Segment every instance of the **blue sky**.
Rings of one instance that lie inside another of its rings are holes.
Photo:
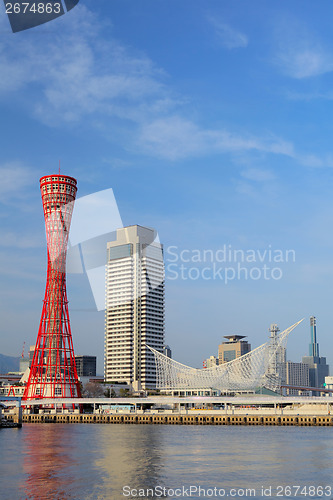
[[[1,299],[0,353],[19,356],[24,340],[28,346],[36,340],[45,285],[46,269],[44,225],[39,189],[39,177],[57,171],[60,158],[63,172],[78,179],[78,197],[112,187],[124,225],[139,224],[156,228],[165,247],[176,246],[179,250],[219,250],[225,245],[245,251],[295,250],[295,261],[278,264],[282,279],[234,279],[226,285],[222,279],[170,279],[168,260],[166,288],[166,339],[178,361],[200,367],[204,358],[215,353],[223,335],[244,333],[254,348],[267,340],[269,323],[276,322],[283,330],[304,316],[305,320],[289,339],[288,358],[297,361],[308,352],[310,314],[316,316],[321,353],[333,363],[331,321],[333,282],[333,202],[332,90],[333,76],[332,3],[325,0],[319,6],[308,0],[278,3],[262,1],[173,1],[82,0],[70,13],[45,25],[12,35],[2,3],[0,7],[0,77],[1,134],[0,179],[1,228],[0,251]],[[102,372],[104,313],[94,311],[90,288],[85,276],[69,275],[68,286],[74,346],[78,354],[97,354]],[[202,269],[197,263],[184,264]],[[257,261],[249,266],[262,267]]]

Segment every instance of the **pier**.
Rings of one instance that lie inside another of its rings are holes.
[[[0,428],[9,428],[22,427],[22,415],[21,398],[10,397],[8,398],[0,398]]]
[[[71,399],[67,398],[54,400],[48,399],[29,401],[29,406],[23,407],[22,418],[22,423],[51,423],[130,424],[185,425],[246,425],[311,426],[333,426],[333,397],[280,397],[256,395],[250,396],[213,397],[192,397],[159,396],[136,398],[81,398]]]
[[[222,416],[209,413],[203,414],[199,414],[193,415],[188,415],[153,414],[149,415],[123,414],[98,415],[92,414],[87,415],[77,414],[67,414],[54,415],[50,414],[42,415],[23,415],[23,423],[60,423],[73,424],[77,423],[88,424],[141,424],[174,425],[246,425],[285,426],[333,426],[333,417],[329,416],[302,416],[252,415],[241,416],[241,415]]]

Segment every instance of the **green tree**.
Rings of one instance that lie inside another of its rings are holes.
[[[105,397],[112,398],[116,396],[116,391],[115,393],[114,389],[109,387],[105,390],[104,395]]]
[[[127,397],[131,396],[131,394],[129,390],[130,389],[126,389],[122,388],[119,391],[119,396],[122,397]]]

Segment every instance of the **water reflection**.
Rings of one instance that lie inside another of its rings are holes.
[[[73,482],[74,469],[77,463],[72,453],[73,447],[76,446],[75,438],[69,425],[50,425],[29,424],[27,431],[23,433],[22,451],[24,480],[20,485],[22,493],[29,499],[53,499],[71,498],[71,486]]]
[[[163,439],[163,431],[160,426],[149,425],[139,426],[121,425],[119,426],[105,426],[101,428],[99,435],[100,456],[96,461],[96,465],[102,473],[102,478],[104,491],[113,492],[116,499],[121,498],[123,493],[123,488],[128,485],[131,489],[148,488],[152,489],[158,485],[164,487],[164,465],[163,458],[164,454]]]
[[[299,484],[304,485],[331,485],[333,490],[333,437],[331,429],[326,428],[246,427],[198,427],[170,427],[166,429],[163,444],[164,452],[166,456],[164,473],[168,487],[179,485],[200,485],[211,488],[254,488],[259,494],[262,487]]]
[[[5,446],[3,470],[7,476],[7,481],[1,481],[0,497],[8,499],[33,499],[122,500],[123,488],[128,485],[131,489],[153,489],[158,486],[169,488],[187,487],[191,485],[200,485],[207,488],[255,488],[258,493],[262,487],[298,484],[303,485],[332,485],[333,469],[333,437],[331,428],[244,427],[143,425],[25,424],[19,433],[13,433],[11,439],[5,439],[9,434],[0,433],[1,445]]]
[[[127,485],[131,488],[153,488],[157,485],[163,485],[163,469],[161,458],[163,447],[161,440],[161,430],[156,426],[103,425],[63,424],[26,424],[22,442],[22,462],[23,476],[20,482],[20,498],[41,500],[48,499],[117,499],[122,498],[123,487]]]

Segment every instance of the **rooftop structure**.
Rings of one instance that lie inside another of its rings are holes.
[[[248,342],[243,340],[247,336],[239,335],[228,335],[223,337],[229,340],[226,342],[222,342],[218,347],[218,364],[222,365],[221,364],[229,362],[251,351],[251,346]]]
[[[242,339],[246,338],[246,336],[238,335],[227,335],[229,336],[225,336],[223,337],[227,339],[231,342],[237,342]]]

